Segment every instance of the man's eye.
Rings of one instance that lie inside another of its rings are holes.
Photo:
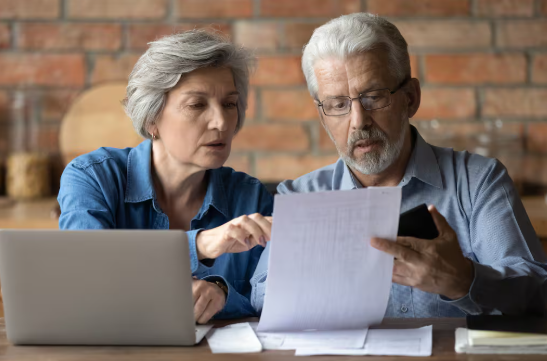
[[[364,96],[363,99],[370,101],[377,101],[381,99],[383,97],[379,96]]]
[[[346,105],[345,102],[337,102],[339,103],[335,103],[333,107],[335,109],[341,109],[345,108]]]

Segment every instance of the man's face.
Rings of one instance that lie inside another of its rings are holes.
[[[319,111],[324,126],[335,144],[340,155],[351,168],[364,174],[376,174],[380,173],[390,166],[399,156],[404,143],[406,133],[409,129],[408,114],[408,100],[402,88],[394,94],[386,96],[391,98],[391,104],[381,109],[371,110],[366,110],[357,99],[352,102],[350,114],[339,116],[326,116],[320,106]],[[315,65],[314,69],[318,84],[318,101],[323,102],[328,98],[344,96],[356,98],[359,94],[373,90],[388,88],[392,91],[400,87],[387,67],[388,61],[386,52],[382,50],[376,50],[356,55],[344,60],[332,58],[318,61]]]

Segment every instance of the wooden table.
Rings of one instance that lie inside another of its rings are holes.
[[[212,354],[205,339],[196,347],[106,347],[98,346],[94,347],[86,346],[77,347],[71,346],[13,346],[7,341],[4,326],[4,320],[0,318],[0,360],[21,361],[48,361],[52,360],[71,361],[93,360],[97,361],[118,360],[136,361],[145,360],[163,361],[172,360],[180,361],[191,360],[200,360],[204,361],[217,360],[233,361],[238,360],[308,360],[312,361],[353,360],[356,356],[319,356],[302,358],[294,356],[294,351],[265,351],[261,353],[245,354]],[[414,357],[366,356],[366,360],[375,361],[406,360],[421,360],[440,361],[463,360],[484,361],[494,359],[504,361],[514,360],[533,361],[545,361],[545,355],[505,355],[501,356],[487,355],[475,355],[455,354],[454,349],[454,332],[457,327],[465,327],[465,319],[386,319],[379,328],[413,328],[433,324],[433,357]],[[218,327],[224,325],[229,322],[217,322]]]

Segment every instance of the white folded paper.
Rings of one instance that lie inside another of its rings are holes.
[[[234,324],[221,328],[214,329],[207,334],[207,340],[212,353],[245,353],[262,352],[262,346],[254,331],[248,323],[240,323],[238,324]]]

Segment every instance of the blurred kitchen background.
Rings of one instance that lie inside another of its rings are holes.
[[[0,0],[0,195],[8,195],[10,200],[55,197],[62,168],[72,157],[104,145],[134,145],[139,141],[119,105],[130,70],[151,40],[179,31],[204,27],[224,32],[236,42],[256,50],[258,68],[251,80],[250,106],[246,124],[236,139],[228,165],[271,183],[293,178],[335,161],[337,156],[334,146],[318,122],[316,110],[306,88],[300,65],[301,50],[316,27],[339,15],[365,11],[385,16],[396,24],[410,45],[412,72],[422,83],[422,106],[412,122],[430,143],[498,158],[505,163],[522,196],[535,196],[537,212],[545,213],[543,197],[547,190],[547,0]]]

